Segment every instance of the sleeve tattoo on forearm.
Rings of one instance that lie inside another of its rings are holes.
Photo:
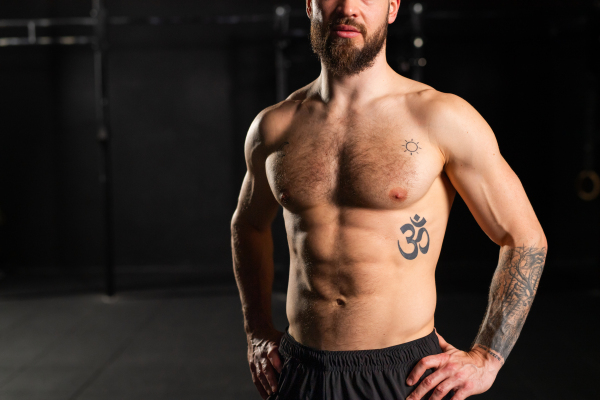
[[[520,333],[534,298],[544,266],[547,252],[545,247],[540,248],[531,246],[527,247],[523,246],[508,249],[503,252],[497,269],[494,275],[490,289],[488,309],[473,345],[482,347],[495,357],[499,359],[491,350],[501,355],[504,362],[514,345]]]

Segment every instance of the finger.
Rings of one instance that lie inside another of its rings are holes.
[[[262,398],[265,400],[267,399],[269,395],[268,394],[264,388],[258,377],[259,375],[258,369],[254,363],[251,363],[250,366],[252,378],[252,380]]]
[[[463,400],[471,395],[473,393],[471,393],[467,390],[463,388],[457,390],[454,395],[450,400]]]
[[[450,345],[438,332],[436,328],[435,331],[438,338],[438,340],[440,347],[442,350],[444,352],[450,349],[454,349],[454,346]]]
[[[277,391],[278,381],[278,377],[275,370],[272,365],[268,362],[265,362],[266,366],[263,371],[263,373],[266,377],[272,391],[272,392],[276,392]]]
[[[278,346],[274,346],[268,351],[267,356],[271,364],[279,374],[281,372],[283,365],[278,349]]]
[[[264,367],[260,364],[262,363],[256,363],[258,364],[256,367],[258,373],[257,374],[258,379],[262,385],[267,394],[270,395],[272,394],[272,390],[263,369]]]
[[[409,375],[406,382],[410,386],[416,384],[426,370],[432,368],[439,368],[441,364],[447,360],[447,355],[443,354],[434,355],[425,357],[418,362],[413,369]]]
[[[448,376],[450,372],[445,370],[438,370],[425,378],[418,386],[410,395],[406,400],[419,400],[431,390],[435,388],[439,383],[445,380]]]
[[[429,400],[441,400],[453,389],[458,386],[462,383],[462,379],[455,375],[449,377],[445,380],[438,384],[435,388],[432,395]]]
[[[435,329],[436,335],[437,335],[440,346],[446,345],[447,343],[444,338],[440,335],[436,328]]]

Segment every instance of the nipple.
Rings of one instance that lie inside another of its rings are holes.
[[[291,196],[287,190],[283,190],[280,195],[280,201],[283,203],[287,203],[290,199]]]
[[[398,188],[393,188],[389,193],[389,197],[393,200],[398,201],[402,201],[406,200],[408,194],[407,190],[401,187],[396,187]]]

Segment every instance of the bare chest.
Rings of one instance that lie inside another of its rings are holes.
[[[267,175],[274,194],[281,204],[292,212],[326,203],[338,206],[359,207],[375,209],[394,209],[403,208],[413,203],[423,196],[439,173],[436,156],[433,147],[426,142],[423,135],[403,127],[356,123],[341,126],[310,124],[297,126],[286,134],[284,139],[267,159]]]

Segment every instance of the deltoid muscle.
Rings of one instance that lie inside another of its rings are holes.
[[[493,278],[490,290],[488,309],[478,335],[474,342],[474,346],[479,345],[487,350],[491,349],[500,354],[505,360],[513,347],[519,335],[533,301],[543,269],[546,257],[546,248],[528,247],[523,246],[509,249],[503,252],[500,261]]]

